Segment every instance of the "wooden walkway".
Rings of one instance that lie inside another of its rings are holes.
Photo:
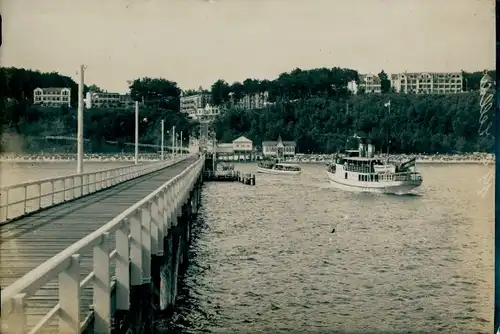
[[[111,188],[65,204],[50,208],[35,214],[7,224],[0,227],[0,283],[2,288],[7,286],[58,253],[100,227],[148,195],[170,179],[176,176],[198,159],[194,157],[188,157],[187,159],[160,171],[149,174],[134,180],[128,181]],[[35,325],[51,308],[57,304],[58,296],[58,283],[56,278],[28,300],[28,324],[29,328]],[[82,320],[92,302],[92,283],[86,288],[81,291],[82,302]],[[92,252],[88,254],[81,254],[82,279],[92,271]],[[58,321],[52,321],[46,332],[53,332],[53,327]],[[110,240],[112,249],[114,249],[115,240]],[[115,275],[113,267],[111,275]]]

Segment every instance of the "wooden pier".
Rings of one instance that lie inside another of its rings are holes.
[[[199,207],[204,157],[191,156],[177,164],[78,199],[51,207],[3,225],[0,230],[2,259],[0,274],[2,284],[0,330],[1,334],[72,333],[151,333],[155,312],[170,311],[175,305],[179,276],[187,264],[188,247],[191,237],[191,225]]]
[[[243,173],[239,171],[235,170],[229,171],[217,171],[206,170],[204,173],[204,177],[206,181],[225,182],[239,182],[248,185],[255,186],[255,174],[247,173]]]
[[[234,169],[234,165],[222,165],[221,169],[218,168],[217,158],[215,154],[211,156],[207,156],[205,160],[205,164],[203,174],[205,181],[228,182],[239,182],[248,185],[255,186],[255,174],[249,173],[244,173],[240,171]]]

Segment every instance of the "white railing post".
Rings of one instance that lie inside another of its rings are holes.
[[[59,320],[59,329],[60,333],[68,334],[71,333],[80,333],[80,254],[75,254],[71,256],[70,266],[59,274],[59,301],[60,305]]]
[[[1,329],[3,334],[23,334],[27,333],[26,308],[26,294],[21,293],[14,296],[14,297],[10,302],[10,310],[4,310],[2,315],[3,315],[5,320],[2,321],[2,325]]]
[[[131,242],[130,249],[131,271],[131,286],[138,286],[142,284],[142,234],[141,215],[141,211],[139,210],[134,213],[130,219]]]
[[[175,185],[176,191],[175,196],[175,200],[176,206],[175,204],[176,212],[176,216],[175,214],[176,219],[175,226],[177,226],[179,213],[181,212],[182,208],[181,194],[182,194],[181,178],[177,178],[176,181],[176,187]]]
[[[130,250],[128,234],[129,226],[129,221],[126,217],[125,220],[120,223],[120,226],[116,232],[116,250],[117,252],[115,273],[116,277],[116,310],[129,310],[130,300]]]
[[[101,243],[93,248],[93,269],[94,273],[93,292],[94,314],[94,333],[110,333],[111,327],[111,301],[110,278],[110,256],[109,233],[105,232],[102,236]]]
[[[27,206],[28,190],[28,186],[25,186],[24,189],[24,213],[28,212],[27,211]]]
[[[142,229],[142,284],[149,283],[151,279],[151,205],[149,204],[142,209],[141,221]]]
[[[57,183],[56,182],[58,181],[51,181],[51,186],[52,194],[51,199],[52,197],[52,205],[56,203],[56,200],[55,191]]]
[[[7,212],[8,202],[5,201],[6,197],[0,191],[0,221],[8,220],[7,219]],[[5,192],[8,193],[8,190]]]
[[[63,187],[64,201],[66,201],[67,195],[67,189],[66,184],[67,179],[63,179]]]
[[[159,208],[159,202],[160,195],[157,195],[152,201],[150,206],[151,218],[151,255],[155,255],[156,256],[158,252],[158,246],[159,232],[161,225],[160,221]]]
[[[72,200],[76,197],[75,193],[76,189],[75,184],[75,177],[72,177],[70,178],[71,182],[71,192],[70,192],[72,195],[71,200]]]
[[[177,208],[177,202],[176,198],[177,194],[177,180],[174,180],[171,191],[169,205],[171,206],[170,213],[170,227],[176,226]]]
[[[164,197],[163,205],[164,223],[164,236],[168,236],[168,231],[170,227],[171,215],[170,209],[171,207],[171,199],[170,201],[172,189],[170,184],[165,190]]]
[[[42,205],[42,185],[40,182],[38,185],[38,209],[41,209]]]
[[[5,218],[6,220],[8,219],[9,203],[10,205],[9,200],[9,190],[7,190],[6,192],[5,201],[6,199],[5,214]]]
[[[166,193],[164,188],[160,193],[159,195],[158,202],[158,233],[157,254],[158,256],[162,256],[164,252],[164,247],[165,225],[165,208],[164,210],[165,202],[165,195]]]

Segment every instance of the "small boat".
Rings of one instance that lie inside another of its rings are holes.
[[[340,189],[351,191],[398,194],[407,194],[422,184],[423,180],[420,173],[416,171],[416,158],[410,159],[404,162],[391,162],[386,158],[374,157],[375,147],[371,144],[366,144],[363,139],[358,137],[359,141],[358,150],[347,150],[342,156],[338,155],[333,163],[326,167],[326,172],[331,184]]]
[[[260,162],[257,167],[257,171],[261,173],[274,174],[293,175],[297,175],[302,172],[301,167],[295,164],[291,164],[276,162]]]

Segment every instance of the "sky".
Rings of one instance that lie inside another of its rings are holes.
[[[59,72],[77,79],[77,71],[81,63],[87,65],[85,84],[94,84],[108,91],[125,93],[128,89],[127,81],[140,77],[161,77],[177,82],[181,89],[209,88],[219,78],[231,83],[249,78],[270,79],[298,67],[304,69],[339,66],[355,69],[362,73],[378,73],[383,69],[386,73],[415,72],[475,71],[495,68],[495,25],[494,0],[83,0],[0,0],[0,9],[3,19],[3,44],[0,50],[0,65]]]

